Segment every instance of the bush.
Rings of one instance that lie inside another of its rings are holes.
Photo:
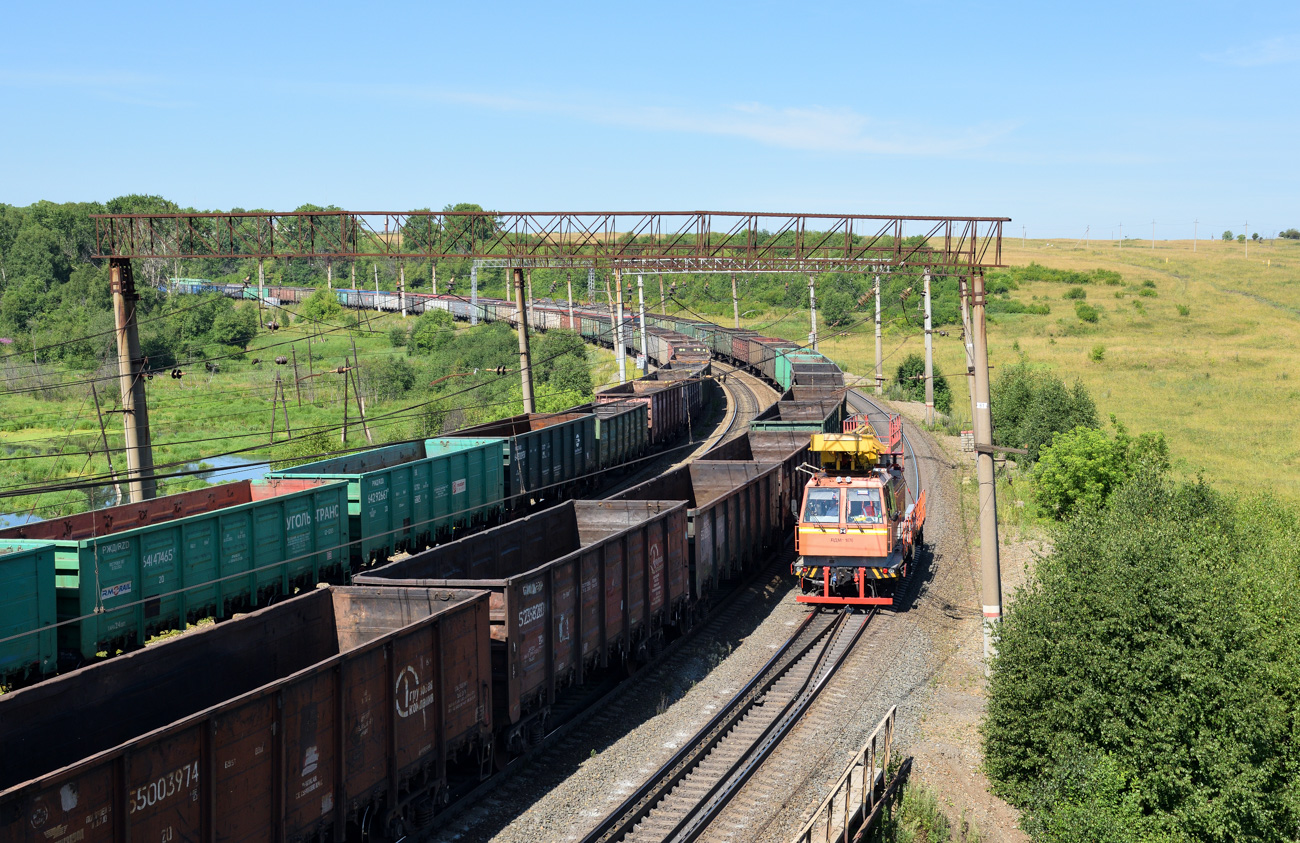
[[[1095,344],[1089,352],[1089,359],[1093,362],[1099,363],[1104,361],[1106,350],[1105,346],[1101,344]]]
[[[1096,308],[1082,301],[1077,301],[1075,307],[1076,316],[1082,321],[1089,323],[1096,323],[1099,319],[1099,313]]]
[[[909,354],[899,366],[896,373],[896,378],[904,400],[925,402],[925,362],[923,354]],[[935,409],[944,414],[951,412],[952,400],[950,388],[946,379],[932,361],[933,393]]]
[[[364,364],[362,372],[362,384],[377,400],[392,400],[402,397],[414,387],[417,377],[416,369],[404,358],[399,356],[387,356],[373,363]]]
[[[435,309],[425,311],[416,321],[409,335],[406,346],[408,354],[425,354],[434,352],[446,347],[455,335],[454,318],[449,311]]]
[[[406,325],[397,325],[390,328],[387,338],[391,347],[397,348],[406,346],[408,341],[409,335]]]
[[[338,301],[337,297],[332,291],[322,288],[315,291],[305,300],[299,310],[299,316],[315,322],[328,322],[338,317],[342,312],[342,308]]]
[[[1143,287],[1138,292],[1139,297],[1150,298],[1157,297],[1158,295],[1157,291],[1149,287]]]
[[[1294,228],[1290,228],[1280,232],[1278,236],[1284,239],[1300,240],[1300,231]]]
[[[1224,241],[1227,242],[1233,241],[1234,237],[1233,233],[1229,230],[1225,230],[1220,238]]]
[[[1059,519],[1067,517],[1080,508],[1102,506],[1113,490],[1139,470],[1166,471],[1169,466],[1168,447],[1162,433],[1146,433],[1134,439],[1113,415],[1110,419],[1117,432],[1113,441],[1096,428],[1079,427],[1069,432],[1056,434],[1049,445],[1043,449],[1034,470],[1039,503],[1047,513]]]
[[[1240,243],[1245,243],[1247,238],[1245,234],[1237,234],[1236,240]]]
[[[1002,369],[991,388],[994,437],[998,445],[1028,448],[1027,463],[1036,461],[1042,448],[1049,444],[1056,433],[1069,431],[1079,427],[1100,427],[1095,404],[1082,383],[1076,382],[1072,388],[1067,388],[1061,380],[1049,372],[1033,368],[1023,361]]]
[[[1081,287],[1071,287],[1063,294],[1062,298],[1068,300],[1081,300],[1086,298],[1086,291]]]
[[[1038,840],[1291,841],[1300,819],[1294,784],[1300,779],[1300,745],[1293,739],[1300,671],[1295,642],[1300,629],[1294,580],[1299,558],[1295,518],[1254,504],[1239,507],[1201,483],[1173,484],[1155,472],[1141,472],[1116,492],[1107,508],[1084,511],[1062,528],[1000,625],[983,730],[986,767],[997,791],[1031,814],[1026,825]]]
[[[1178,314],[1182,317],[1188,317],[1190,314],[1190,307],[1182,304],[1176,304]]]

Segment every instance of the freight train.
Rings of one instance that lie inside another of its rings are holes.
[[[132,651],[0,697],[0,841],[157,835],[162,839],[273,837],[280,840],[394,839],[430,825],[456,782],[473,781],[537,742],[591,679],[652,654],[707,612],[720,584],[742,575],[783,542],[798,512],[811,435],[843,427],[843,377],[828,359],[780,340],[647,313],[646,355],[663,368],[638,382],[663,384],[597,395],[597,402],[554,417],[522,417],[424,442],[381,448],[272,473],[267,479],[52,521],[43,540],[0,536],[0,577],[17,577],[33,634],[0,640],[0,662],[40,674],[51,664],[47,642],[72,639],[82,647],[121,643]],[[689,464],[601,501],[563,500],[589,492],[596,473],[637,460],[703,408],[710,356],[747,367],[776,386],[782,397],[751,422],[750,430]],[[537,304],[539,327],[574,327],[590,340],[608,343],[612,324],[606,312]],[[134,649],[146,635],[199,613],[253,612],[146,649]],[[512,305],[481,302],[483,319],[513,317]],[[340,570],[354,585],[306,588]],[[459,318],[469,318],[467,302],[438,297]],[[303,292],[280,287],[271,294],[287,302]],[[555,460],[557,443],[572,444],[571,455]],[[101,544],[130,545],[113,558]],[[299,596],[259,609],[298,588]]]

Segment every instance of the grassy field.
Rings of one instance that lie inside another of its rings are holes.
[[[147,382],[151,431],[159,474],[214,466],[213,455],[239,451],[235,459],[254,460],[286,456],[286,445],[272,446],[272,399],[279,376],[287,402],[274,404],[275,443],[286,441],[285,419],[292,434],[329,430],[319,442],[329,449],[343,448],[338,431],[344,415],[342,376],[332,371],[350,362],[354,340],[362,368],[407,350],[390,346],[387,329],[403,323],[399,314],[373,315],[357,329],[318,333],[296,321],[273,333],[261,333],[241,360],[222,360],[215,375],[193,365],[179,381],[162,374]],[[93,397],[86,381],[95,376],[108,439],[118,476],[125,475],[122,426],[114,363],[90,373],[32,366],[30,361],[8,357],[0,365],[4,393],[0,395],[0,490],[108,474]],[[429,401],[431,396],[418,387],[402,397],[382,400],[363,378],[363,397],[375,444],[424,436],[425,424],[419,409],[405,413],[406,408]],[[106,488],[95,493],[73,492],[0,499],[0,512],[39,518],[106,505],[110,494]],[[447,416],[467,423],[521,412],[516,386],[515,401],[496,406],[479,406],[473,390],[461,395],[460,381],[451,380],[439,393],[442,408],[465,408],[465,413]],[[605,350],[588,349],[595,382],[613,372],[613,354]],[[204,478],[189,476],[160,481],[160,493],[172,493],[205,486]],[[366,443],[361,426],[350,426],[348,448]],[[357,422],[355,396],[349,398],[348,421]],[[294,385],[293,352],[297,358],[301,395]],[[37,382],[69,385],[32,390]],[[287,365],[276,365],[276,356],[291,358]],[[314,440],[293,447],[318,446]]]
[[[1024,358],[1049,367],[1069,383],[1079,378],[1092,393],[1103,416],[1113,413],[1134,433],[1164,431],[1178,472],[1188,476],[1203,475],[1218,485],[1242,491],[1266,489],[1292,501],[1300,501],[1300,435],[1296,419],[1300,406],[1300,241],[1251,244],[1248,258],[1242,244],[1217,241],[1186,241],[1128,242],[1094,242],[1089,248],[1074,241],[1013,240],[1004,243],[1005,263],[1088,271],[1099,268],[1120,272],[1123,282],[1116,286],[1094,283],[1085,286],[1086,302],[1099,312],[1096,324],[1081,321],[1063,283],[1043,281],[1024,282],[1008,296],[1027,304],[1047,303],[1050,315],[997,314],[989,326],[990,361],[994,368]],[[822,350],[851,372],[869,377],[874,365],[874,329],[869,321],[819,343]],[[950,377],[956,418],[970,418],[959,331],[935,338],[935,364]],[[908,312],[913,325],[902,323],[897,302],[886,308],[891,324],[884,340],[887,377],[907,353],[924,349],[918,313]],[[807,338],[806,312],[765,329],[793,339]]]

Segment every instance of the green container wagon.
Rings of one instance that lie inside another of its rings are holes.
[[[354,571],[374,562],[383,564],[397,551],[417,552],[434,543],[449,539],[456,533],[497,523],[502,510],[504,494],[501,452],[504,440],[469,440],[449,438],[387,446],[272,472],[269,477],[341,480],[348,482],[348,509],[352,541],[351,566]]]
[[[0,539],[0,640],[0,654],[0,685],[6,685],[32,677],[53,673],[56,669],[58,652],[56,635],[57,609],[55,586],[55,549],[52,542],[14,539]]]
[[[242,481],[4,530],[0,538],[50,539],[55,544],[56,590],[59,622],[59,649],[93,660],[97,652],[138,647],[151,636],[209,616],[223,617],[328,579],[341,579],[346,569],[346,549],[349,543],[346,483],[303,478]]]
[[[589,413],[526,414],[457,431],[448,438],[474,440],[505,439],[500,446],[505,473],[505,488],[508,509],[516,509],[544,501],[553,501],[571,497],[576,484],[596,482],[595,473],[598,467],[598,451],[595,416]]]

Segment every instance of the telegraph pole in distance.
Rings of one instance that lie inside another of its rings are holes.
[[[883,371],[882,348],[881,303],[881,280],[878,272],[874,277],[875,309],[875,394],[879,396],[883,395],[883,386],[884,380]]]
[[[932,319],[931,296],[931,275],[928,267],[923,275],[924,321],[925,375],[925,389],[926,423],[930,426],[934,425],[933,365],[932,360]]]
[[[731,288],[733,304],[733,311],[734,329],[740,329],[737,288],[737,281],[735,273],[731,273]]]
[[[817,325],[816,318],[815,281],[815,276],[810,274],[808,277],[809,283],[810,305],[810,317],[811,323],[810,342],[809,344],[814,351],[818,351]]]
[[[614,285],[616,289],[616,294],[614,335],[616,359],[618,363],[619,379],[620,384],[627,382],[626,361],[626,347],[624,342],[623,307],[623,288],[621,278],[621,269],[616,267],[614,271]]]
[[[118,354],[119,384],[125,431],[125,442],[131,503],[138,503],[156,497],[156,486],[145,390],[143,360],[141,356],[135,306],[138,300],[130,260],[123,258],[111,258],[110,263],[110,281],[113,303]]]
[[[523,270],[516,266],[513,271],[516,305],[518,317],[518,331],[523,410],[527,414],[536,413],[533,393],[533,383],[529,347],[527,313],[524,291]]]
[[[987,675],[989,662],[995,653],[993,638],[1002,614],[1002,601],[1000,577],[1000,559],[998,541],[996,491],[993,456],[989,374],[985,316],[985,287],[982,272],[976,270],[972,277],[971,317],[973,334],[975,409],[974,430],[977,465],[979,528],[981,547],[981,577],[985,670]]]
[[[648,358],[645,309],[643,286],[643,275],[637,274],[637,287],[639,314],[640,330],[640,342],[642,366],[643,374],[648,371]]]

